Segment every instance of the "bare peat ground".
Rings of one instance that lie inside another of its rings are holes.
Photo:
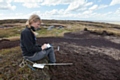
[[[71,33],[64,36],[66,37],[60,38],[51,37],[43,38],[38,38],[37,40],[39,44],[41,44],[45,42],[47,43],[48,42],[52,44],[55,48],[58,46],[60,46],[60,50],[59,52],[55,50],[56,58],[57,58],[57,62],[71,62],[74,64],[71,66],[50,66],[50,68],[49,72],[51,76],[51,80],[120,80],[120,42],[119,44],[120,37],[110,36],[105,36],[93,34],[83,31],[84,32]],[[0,42],[0,49],[4,49],[13,47],[18,46],[19,46],[19,40],[17,41],[12,41],[5,40],[1,41]],[[4,59],[3,57],[1,60]],[[18,59],[20,58],[19,56]]]

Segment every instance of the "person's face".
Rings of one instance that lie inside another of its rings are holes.
[[[32,26],[36,29],[38,29],[40,27],[41,23],[40,21],[36,21],[38,22],[33,22]]]

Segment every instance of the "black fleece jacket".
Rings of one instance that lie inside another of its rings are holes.
[[[40,45],[36,44],[36,38],[33,32],[32,32],[30,28],[26,27],[21,33],[20,42],[20,46],[22,50],[23,56],[33,56],[35,52],[38,52],[42,50]]]

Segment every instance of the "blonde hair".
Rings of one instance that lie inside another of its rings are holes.
[[[31,23],[39,21],[41,21],[40,17],[38,15],[34,14],[33,15],[32,14],[26,22],[26,25],[29,29],[31,27]]]

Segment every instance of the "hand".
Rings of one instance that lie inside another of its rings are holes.
[[[43,44],[41,47],[43,51],[46,47],[47,49],[47,44]]]

